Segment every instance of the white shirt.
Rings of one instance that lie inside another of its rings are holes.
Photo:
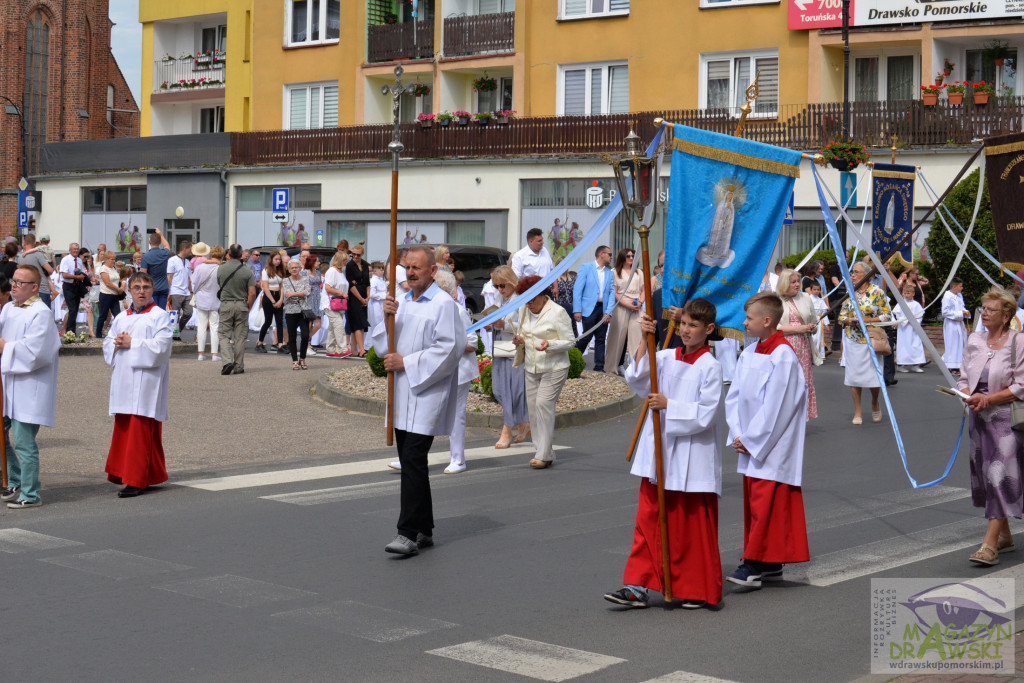
[[[546,248],[542,247],[539,253],[534,253],[530,247],[526,246],[514,254],[511,261],[511,267],[518,278],[534,275],[543,277],[552,270],[554,266],[551,258]]]
[[[396,264],[395,269],[396,288],[396,292],[401,291],[406,291],[400,286],[407,281],[406,268],[400,264]]]
[[[169,295],[179,295],[186,296],[191,294],[190,281],[191,272],[189,269],[187,260],[183,260],[180,255],[173,255],[168,259],[167,268],[167,274],[170,284]]]
[[[50,309],[38,299],[25,308],[19,308],[13,300],[0,311],[0,336],[6,341],[0,362],[3,385],[3,415],[21,422],[51,427],[55,424],[59,350],[60,340]],[[8,458],[14,457],[14,453],[8,453]]]
[[[711,492],[721,495],[721,431],[717,416],[723,388],[723,368],[711,353],[703,353],[693,365],[676,359],[676,349],[657,352],[659,391],[668,398],[668,408],[662,412],[664,483],[667,490],[694,492]],[[652,418],[649,411],[641,434],[631,470],[632,474],[654,480],[656,475]],[[639,362],[630,364],[625,373],[625,379],[638,395],[646,397],[650,392],[650,358],[645,354]]]
[[[399,307],[395,318],[396,352],[403,357],[405,369],[395,373],[394,412],[394,427],[398,429],[422,435],[450,435],[453,429],[458,402],[454,400],[457,391],[459,361],[468,336],[454,300],[433,284],[414,301],[412,290],[399,299]],[[388,353],[388,340],[385,322],[381,321],[371,330],[370,341],[380,358]]]
[[[76,270],[82,270],[82,262],[80,257],[74,257],[67,253],[62,259],[58,269],[60,273],[65,273],[69,275],[74,275]],[[69,283],[75,281],[61,278],[61,283]]]
[[[738,438],[751,455],[738,454],[737,472],[753,478],[776,481],[795,486],[801,486],[806,422],[807,391],[803,372],[795,352],[787,345],[778,346],[771,354],[756,354],[756,344],[751,344],[741,354],[725,404],[729,429],[728,444]]]
[[[598,282],[598,295],[597,302],[603,302],[603,292],[605,279],[608,269],[603,266],[597,261],[595,259],[595,265]]]
[[[162,422],[168,419],[167,403],[172,336],[171,318],[165,309],[152,305],[143,313],[136,313],[130,309],[121,313],[115,317],[103,342],[104,360],[113,368],[109,398],[109,415],[124,414],[146,416]],[[115,337],[122,332],[126,332],[132,337],[131,348],[114,350]]]
[[[343,292],[347,298],[349,287],[347,279],[342,271],[332,266],[324,276],[324,286],[330,285],[333,289]],[[327,296],[335,296],[329,294]],[[326,289],[323,291],[326,293]]]

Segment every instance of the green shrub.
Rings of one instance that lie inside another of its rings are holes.
[[[387,375],[383,361],[376,353],[374,348],[370,347],[367,351],[366,360],[373,374],[378,377],[383,377]]]
[[[569,367],[568,378],[579,378],[585,368],[585,361],[582,353],[578,348],[572,347],[569,351],[570,369]]]
[[[483,341],[481,336],[478,331],[477,336],[476,354],[479,356],[485,354],[485,349]]]
[[[492,365],[490,363],[484,366],[480,372],[480,385],[484,392],[492,399],[494,399],[492,380]]]

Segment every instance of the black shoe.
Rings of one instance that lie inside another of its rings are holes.
[[[234,363],[227,363],[222,366],[221,375],[227,375],[231,374],[234,368]]]
[[[145,491],[142,489],[128,485],[127,485],[117,494],[119,498],[129,498],[136,497],[140,495]]]
[[[893,386],[899,383],[897,379],[892,379],[890,380],[885,380],[886,387],[887,386]]]
[[[434,542],[432,536],[424,534],[420,532],[421,533],[417,533],[416,543],[418,548],[421,549],[434,546]]]
[[[234,367],[231,372],[232,375],[243,374],[244,372],[244,368],[240,367]]]
[[[258,353],[264,353],[264,354],[268,353],[268,352],[265,345],[263,344],[257,344],[255,348],[255,352]]]
[[[174,341],[183,341],[181,337],[179,336],[175,336],[171,338]]]
[[[19,486],[3,488],[0,492],[0,500],[5,502],[13,500],[19,497],[21,490]]]
[[[290,354],[290,350],[286,346],[282,345],[276,347],[277,349],[277,353],[282,354]]]
[[[648,607],[648,600],[646,595],[639,595],[627,586],[614,591],[607,593],[602,597],[608,601],[620,605],[632,608],[644,608]]]

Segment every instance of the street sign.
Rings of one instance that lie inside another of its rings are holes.
[[[851,172],[841,172],[841,204],[848,209],[854,208],[858,208],[858,201],[856,189],[857,185],[856,174]]]
[[[18,213],[18,228],[28,228],[28,212],[21,209]]]
[[[316,230],[315,237],[317,245],[321,246],[324,244],[325,232],[324,230]]]
[[[272,190],[273,194],[272,210],[275,212],[285,212],[289,211],[290,197],[290,188],[275,188]],[[285,219],[277,222],[283,222],[287,219]]]
[[[277,212],[273,213],[272,217],[272,221],[276,223],[284,223],[288,222],[288,212],[286,211],[284,212]]]
[[[791,225],[794,223],[795,207],[795,192],[791,194],[783,221],[783,225]]]

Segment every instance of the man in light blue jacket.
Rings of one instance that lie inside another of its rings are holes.
[[[604,367],[607,326],[616,302],[614,293],[613,274],[611,269],[612,255],[611,248],[604,244],[596,249],[594,262],[581,264],[574,286],[573,297],[573,314],[576,322],[581,322],[585,331],[601,323],[595,331],[579,339],[576,346],[582,353],[586,349],[591,337],[595,335],[594,371],[603,371]]]

